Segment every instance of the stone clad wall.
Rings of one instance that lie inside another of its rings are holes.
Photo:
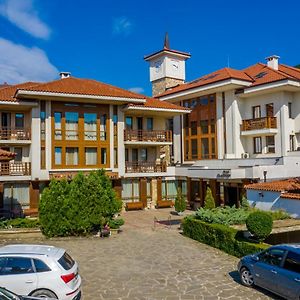
[[[184,83],[184,81],[180,79],[169,78],[165,77],[167,78],[162,78],[152,82],[152,96],[154,97],[159,95],[166,91],[166,90],[170,88]]]

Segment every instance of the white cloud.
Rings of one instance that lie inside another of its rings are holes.
[[[47,24],[41,21],[36,10],[35,11],[33,0],[3,0],[0,4],[0,15],[6,18],[12,23],[24,31],[37,38],[48,39],[50,35],[51,31]]]
[[[122,35],[126,36],[130,34],[132,31],[133,25],[131,21],[126,17],[121,17],[113,19],[113,33],[117,35]]]
[[[132,92],[142,94],[144,91],[145,90],[141,87],[134,87],[127,89]]]
[[[39,48],[36,47],[28,48],[22,45],[13,43],[14,42],[1,38],[0,39],[0,82],[17,83],[28,81],[47,81],[52,80],[58,75],[58,71],[55,66],[50,63],[48,58],[45,52]]]

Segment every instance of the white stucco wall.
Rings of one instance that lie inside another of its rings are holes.
[[[288,199],[282,198],[280,197],[281,193],[279,192],[253,190],[247,189],[247,198],[251,206],[264,210],[283,210],[290,214],[291,216],[296,218],[300,218],[300,200]]]

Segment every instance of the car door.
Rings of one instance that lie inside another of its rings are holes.
[[[289,251],[284,261],[283,268],[281,268],[278,272],[278,281],[277,283],[280,290],[280,294],[285,297],[289,299],[299,299],[300,295],[300,254],[293,251]]]
[[[37,287],[37,277],[35,272],[33,266],[31,258],[24,257],[10,256],[2,257],[0,258],[5,261],[5,266],[1,267],[0,280],[1,286],[2,286],[12,291],[17,294],[23,295],[27,295]],[[2,261],[3,266],[4,265],[3,261]]]
[[[278,273],[282,265],[284,256],[286,252],[285,250],[278,248],[271,248],[259,255],[259,262],[255,263],[253,268],[256,284],[267,289],[276,293],[279,293],[277,284],[278,278]]]

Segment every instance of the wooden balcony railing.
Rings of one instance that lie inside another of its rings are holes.
[[[144,161],[137,161],[135,162],[125,162],[125,172],[128,173],[143,173],[162,172],[166,172],[166,168],[167,166],[165,162],[159,163],[154,162],[156,161],[151,162],[147,161],[143,162]]]
[[[146,141],[155,142],[172,142],[172,131],[166,130],[124,130],[124,141],[143,141],[148,142]]]
[[[30,140],[31,138],[31,133],[30,129],[20,128],[14,128],[16,129],[2,127],[0,130],[0,140]]]
[[[0,162],[0,176],[30,176],[31,174],[31,163],[29,162]]]
[[[276,117],[263,117],[265,118],[260,118],[243,120],[242,123],[241,127],[241,131],[257,130],[264,129],[277,128],[277,124]]]

